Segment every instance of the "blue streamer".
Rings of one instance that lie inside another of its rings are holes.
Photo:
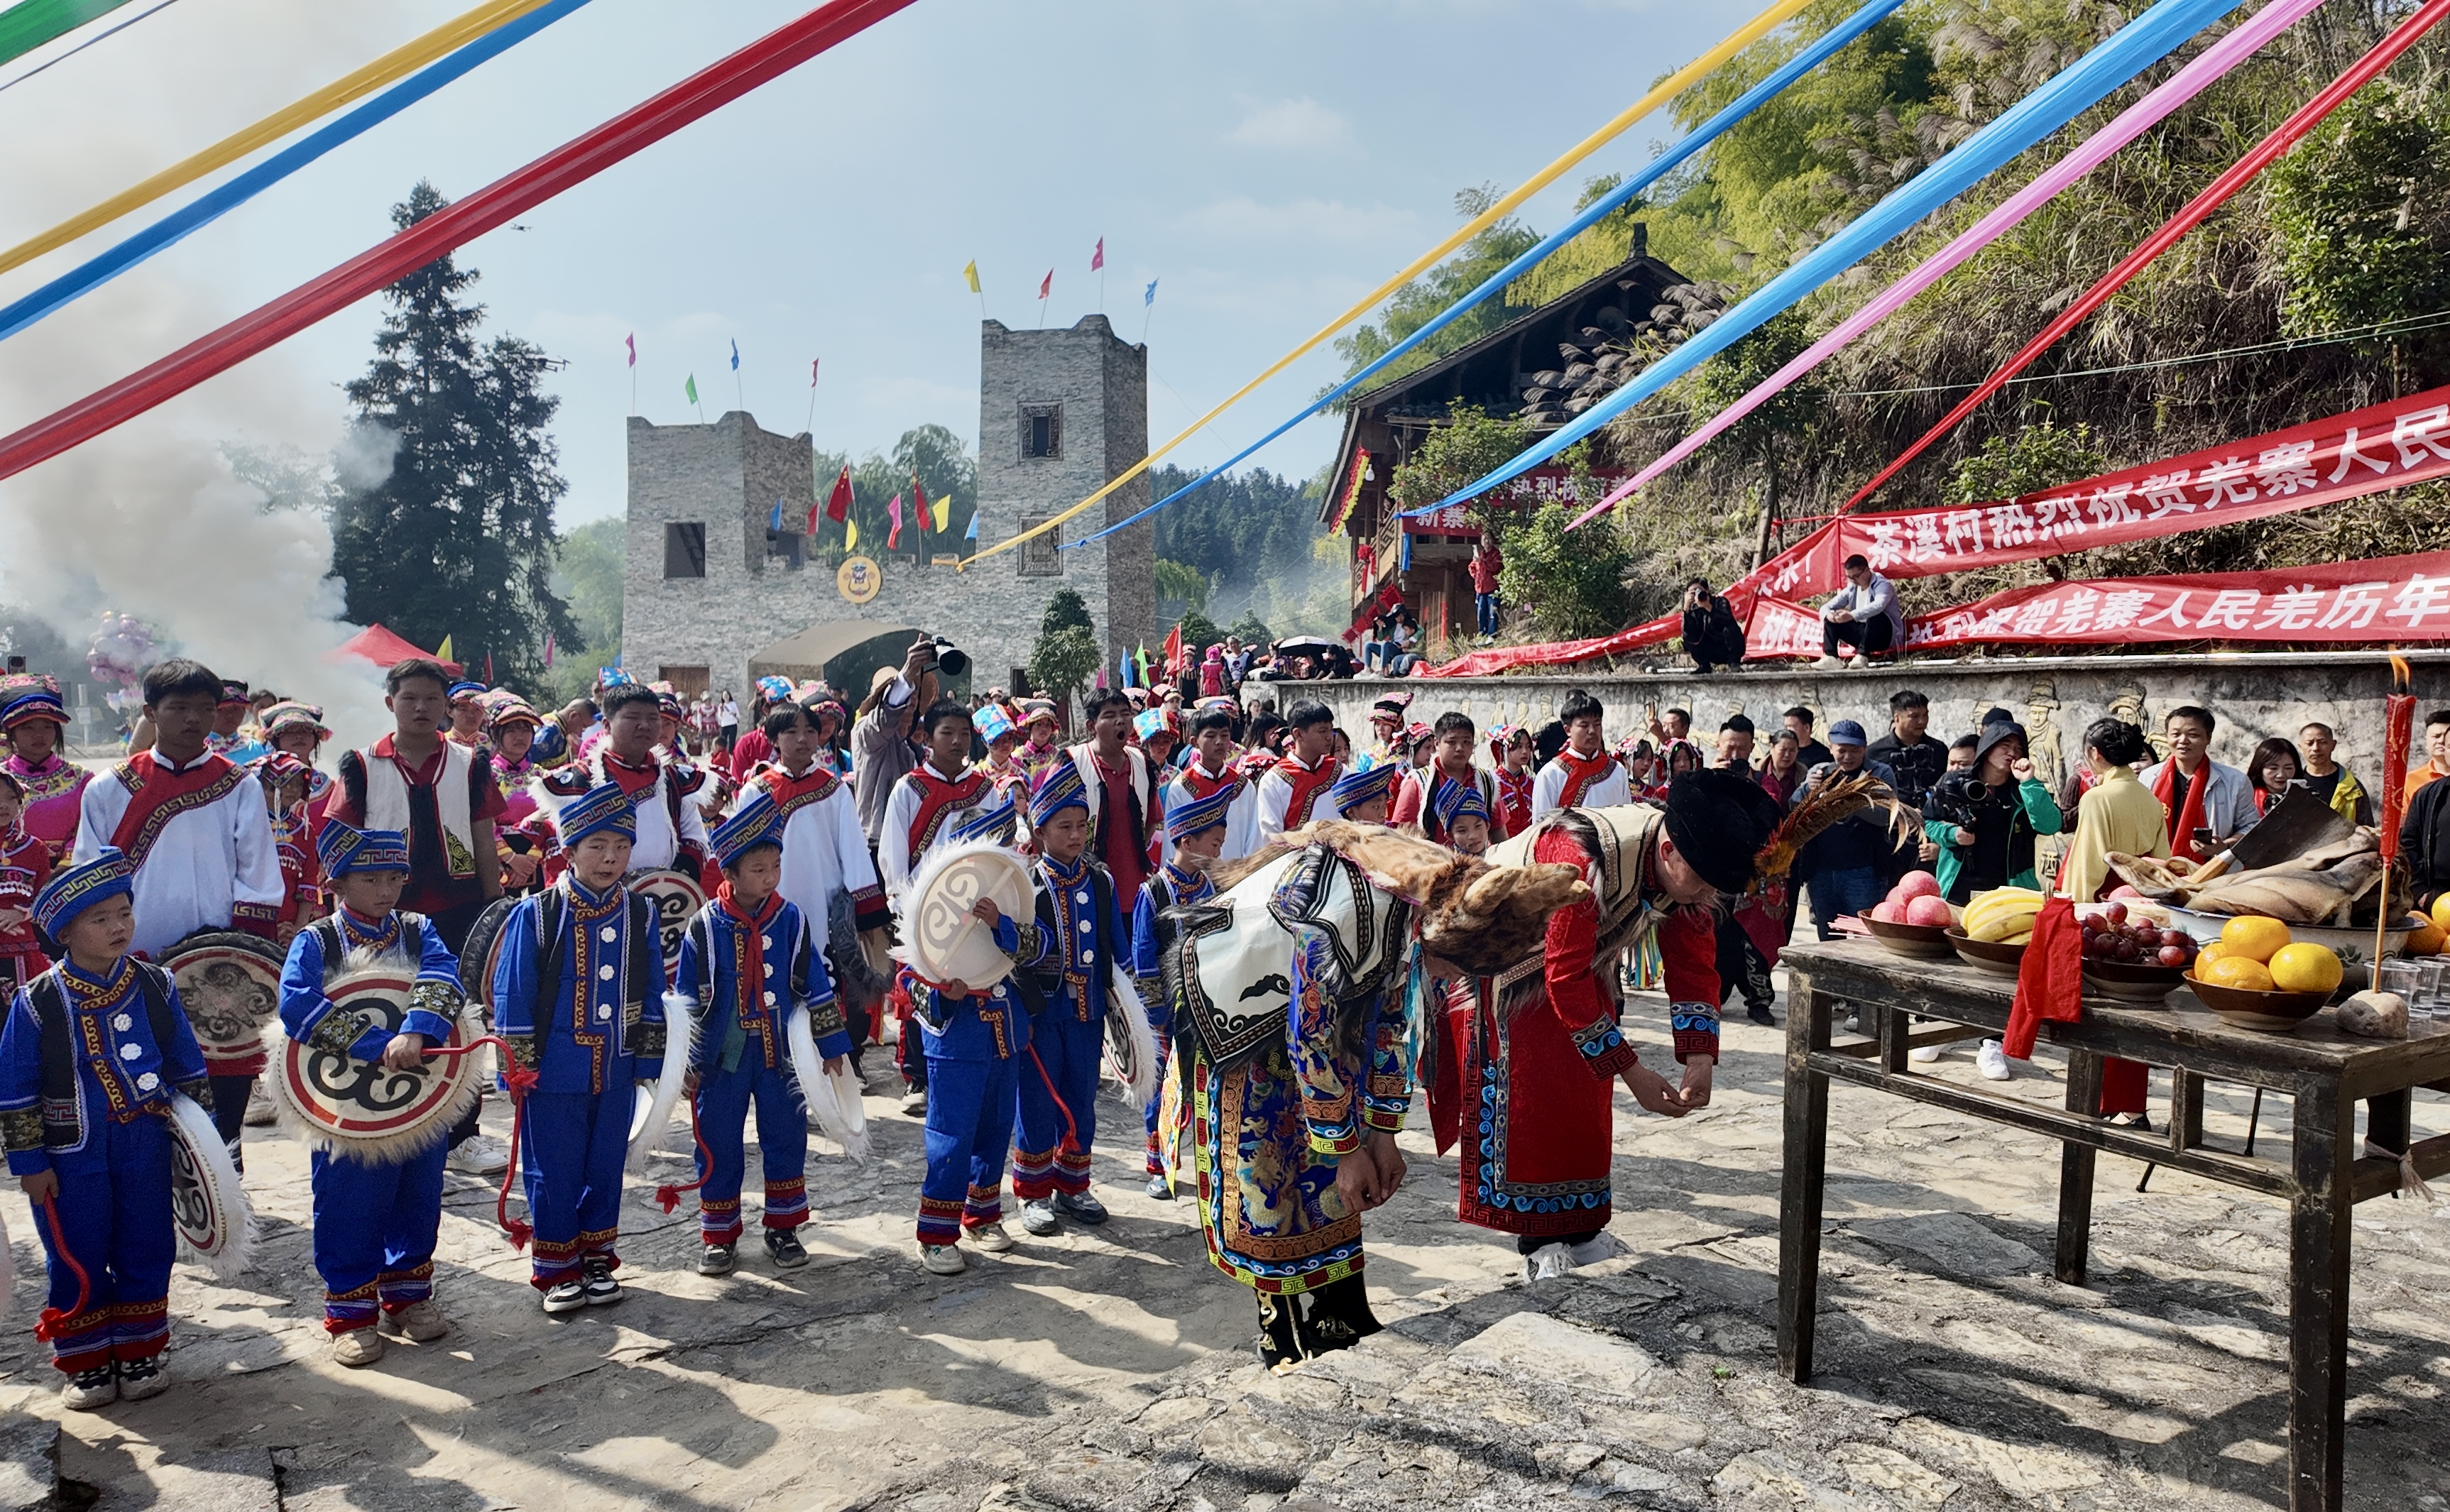
[[[1119,522],[1060,548],[1067,551],[1089,544],[1148,516],[1198,489],[1328,407],[1524,274],[1577,236],[1626,204],[1899,7],[1904,0],[1872,0],[1649,164],[1643,170],[1523,254],[1372,362],[1317,398],[1311,405],[1215,468],[1204,472],[1181,489]]]
[[[1624,386],[1489,475],[1422,509],[1405,512],[1408,518],[1469,500],[1537,467],[1728,346],[2006,165],[2234,8],[2243,0],[2163,0],[2091,50],[1705,328],[1646,367]]]
[[[584,0],[554,0],[474,40],[244,172],[0,310],[0,340],[15,335],[54,311],[170,246],[334,149],[431,94],[588,3]]]

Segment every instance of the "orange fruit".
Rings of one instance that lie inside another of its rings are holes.
[[[2210,979],[2205,970],[2212,962],[2233,953],[2230,948],[2218,940],[2199,946],[2196,960],[2196,972],[2205,979]]]
[[[2410,957],[2440,954],[2445,943],[2450,943],[2450,932],[2438,924],[2429,921],[2410,930],[2402,949],[2402,954]]]
[[[2431,910],[2431,917],[2435,925],[2446,932],[2450,932],[2450,892],[2445,892],[2434,904]]]
[[[2270,991],[2275,987],[2271,973],[2261,961],[2230,954],[2214,961],[2207,973],[2199,971],[2200,979],[2215,985],[2253,991]]]
[[[2257,962],[2266,962],[2291,941],[2287,925],[2279,920],[2259,916],[2240,916],[2230,920],[2222,930],[2220,941],[2226,947],[2225,956],[2246,958]]]
[[[2338,955],[2328,947],[2311,943],[2292,943],[2280,950],[2269,960],[2268,972],[2275,988],[2283,991],[2329,993],[2339,986],[2344,976],[2344,968]]]

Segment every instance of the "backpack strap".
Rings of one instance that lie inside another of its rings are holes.
[[[69,1012],[58,967],[38,976],[29,987],[29,998],[38,1021],[37,1046],[44,1145],[53,1149],[72,1149],[83,1143],[73,1049],[68,1025]]]
[[[174,1041],[180,1030],[185,1028],[177,1010],[173,1009],[171,979],[162,968],[139,960],[135,963],[138,988],[145,1003],[157,1052],[166,1057],[167,1047]],[[209,1115],[213,1108],[209,1076],[199,1076],[165,1090],[164,1102],[169,1090],[185,1093]]]

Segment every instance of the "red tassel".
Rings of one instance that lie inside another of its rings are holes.
[[[519,1064],[507,1042],[496,1036],[481,1036],[463,1045],[428,1048],[426,1056],[447,1058],[464,1056],[488,1043],[500,1051],[503,1079],[514,1106],[514,1123],[510,1140],[509,1158],[497,1194],[496,1214],[498,1224],[515,1253],[524,1250],[533,1233],[532,1225],[510,1216],[507,1208],[512,1183],[517,1173],[524,1116],[523,1097],[539,1080],[538,1073]]]
[[[67,1244],[54,1198],[46,1196],[42,1205],[49,1221],[54,1251],[76,1277],[79,1289],[77,1300],[73,1308],[66,1311],[47,1306],[39,1316],[34,1331],[37,1340],[48,1342],[59,1336],[61,1327],[68,1319],[81,1314],[86,1310],[91,1295],[90,1279]]]
[[[1057,1091],[1034,1043],[1025,1048],[1046,1087],[1048,1095],[1061,1115],[1066,1125],[1060,1151],[1077,1154],[1081,1153],[1078,1138],[1077,1126],[1067,1106]]]
[[[700,1127],[696,1098],[693,1095],[690,1099],[691,1131],[698,1156],[699,1174],[696,1179],[686,1184],[665,1184],[656,1188],[655,1198],[667,1215],[674,1211],[682,1194],[701,1188],[711,1169],[711,1156],[704,1142]]]

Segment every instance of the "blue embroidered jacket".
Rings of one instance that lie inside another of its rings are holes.
[[[817,948],[796,905],[776,896],[755,937],[763,967],[760,981],[745,982],[751,933],[718,901],[707,904],[686,929],[673,989],[697,1000],[700,1014],[690,1063],[698,1071],[735,1071],[753,1039],[764,1067],[788,1070],[788,1016],[795,1008],[808,1015],[811,1037],[822,1059],[849,1055],[852,1045],[821,951]]]
[[[326,993],[326,982],[342,971],[387,958],[415,965],[408,1010],[398,1032],[420,1034],[437,1046],[450,1038],[463,1001],[455,957],[424,916],[395,911],[378,923],[369,923],[344,907],[294,935],[282,978],[280,1014],[288,1037],[360,1060],[379,1059],[393,1033],[365,1014],[340,1015]]]
[[[183,1091],[209,1111],[211,1101],[204,1062],[172,982],[158,968],[123,957],[103,979],[64,960],[16,992],[0,1036],[0,1134],[5,1134],[10,1172],[21,1176],[51,1169],[56,1159],[84,1153],[95,1117],[124,1124],[166,1111],[172,1090]]]
[[[520,901],[504,923],[493,984],[496,1027],[521,1064],[541,1074],[535,1089],[546,1094],[598,1094],[661,1074],[667,1028],[661,1001],[666,980],[657,924],[651,905],[617,885],[599,894],[567,873],[550,890]],[[539,956],[552,967],[552,981],[539,981]]]
[[[1085,856],[1067,865],[1041,855],[1036,863],[1035,921],[1020,926],[1014,950],[1020,992],[1031,1014],[1042,1015],[1067,1003],[1079,1022],[1101,1022],[1111,967],[1127,965],[1132,942],[1121,927],[1111,874]]]

